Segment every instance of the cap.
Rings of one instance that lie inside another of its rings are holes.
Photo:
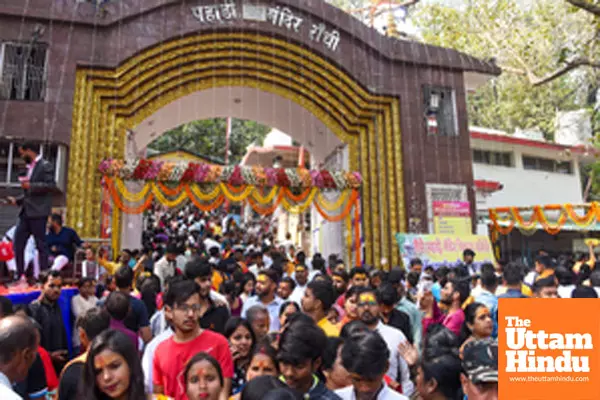
[[[470,381],[475,384],[488,383],[493,383],[498,382],[498,346],[497,341],[489,339],[474,340],[464,345],[462,365]]]

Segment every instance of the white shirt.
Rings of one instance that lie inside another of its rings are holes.
[[[147,393],[153,393],[152,373],[153,371],[153,360],[155,352],[158,346],[163,342],[171,337],[174,333],[172,329],[170,327],[162,333],[151,340],[146,347],[142,359],[142,367],[144,374],[144,382]]]
[[[414,390],[414,385],[411,381],[409,368],[405,360],[400,354],[398,350],[398,346],[400,343],[407,342],[405,335],[399,330],[385,324],[380,321],[374,330],[379,333],[386,343],[390,352],[389,367],[387,375],[393,380],[401,384],[403,393],[410,397]],[[400,376],[398,376],[398,371],[400,372]]]
[[[379,393],[375,400],[407,400],[409,398],[391,389],[384,383],[384,387]],[[355,392],[353,385],[348,387],[336,390],[335,393],[337,395],[343,400],[356,400]]]
[[[6,375],[0,372],[0,399],[5,400],[23,400],[17,393],[13,391],[12,386]]]
[[[221,247],[220,243],[210,238],[206,238],[204,241],[204,245],[207,252],[210,251],[211,248],[216,247],[220,249]]]
[[[89,296],[87,300],[82,296],[78,294],[71,299],[71,308],[76,321],[78,317],[79,317],[85,314],[89,309],[94,308],[97,304],[99,299],[95,296]],[[80,342],[78,332],[78,328],[74,325],[72,339],[74,346],[79,346]]]
[[[166,256],[165,255],[154,264],[154,274],[158,277],[160,281],[161,287],[164,287],[166,279],[171,277],[175,275],[175,262],[173,265],[167,260]]]
[[[287,300],[289,301],[293,301],[297,304],[301,306],[301,301],[304,296],[304,295],[307,285],[302,286],[298,285],[296,285],[296,286],[291,294]]]
[[[570,285],[559,285],[557,289],[558,294],[560,298],[570,298],[572,297],[572,293],[576,286],[572,284]]]

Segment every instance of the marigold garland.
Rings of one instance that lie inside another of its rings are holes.
[[[569,220],[577,226],[581,228],[587,228],[596,223],[600,220],[600,205],[596,202],[583,206],[588,208],[582,217],[575,212],[575,207],[571,204],[551,204],[542,206],[538,205],[531,208],[532,212],[531,218],[527,221],[524,220],[518,207],[502,207],[489,210],[489,216],[492,223],[492,228],[497,232],[503,235],[507,235],[516,227],[522,230],[525,235],[536,230],[539,224],[543,230],[552,235],[558,234]],[[560,212],[556,223],[550,223],[546,215],[546,211]],[[509,219],[505,220],[500,220],[498,214],[509,214]],[[508,226],[501,226],[501,223],[508,223]]]

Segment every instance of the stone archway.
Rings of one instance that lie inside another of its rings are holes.
[[[317,117],[349,147],[351,169],[360,171],[364,178],[363,199],[363,229],[367,250],[367,263],[385,257],[396,263],[398,259],[393,244],[393,233],[405,230],[402,176],[402,159],[397,98],[370,94],[349,76],[330,62],[298,45],[271,36],[224,32],[193,36],[172,40],[138,54],[120,66],[112,69],[82,68],[78,69],[71,151],[70,176],[77,176],[83,179],[70,179],[68,190],[69,224],[81,226],[82,235],[93,237],[99,233],[101,192],[97,166],[102,159],[124,157],[126,133],[165,105],[191,93],[211,88],[236,86],[256,88],[294,101]],[[234,54],[234,59],[226,58],[227,53]],[[115,224],[113,232],[120,231]]]

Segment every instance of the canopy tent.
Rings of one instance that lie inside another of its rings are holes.
[[[359,173],[342,171],[310,170],[302,168],[283,169],[236,166],[222,166],[202,163],[168,162],[144,159],[125,162],[111,159],[103,161],[98,169],[102,175],[103,200],[103,226],[110,220],[109,201],[121,212],[129,214],[139,214],[149,209],[155,201],[167,207],[176,207],[188,200],[199,209],[206,212],[219,208],[226,200],[233,203],[248,203],[257,214],[270,215],[280,206],[290,213],[302,214],[312,206],[327,220],[333,222],[346,221],[346,247],[354,252],[355,265],[361,265],[360,198],[361,177]],[[138,190],[128,188],[128,182],[135,182]],[[113,242],[113,247],[117,248],[118,244]]]

